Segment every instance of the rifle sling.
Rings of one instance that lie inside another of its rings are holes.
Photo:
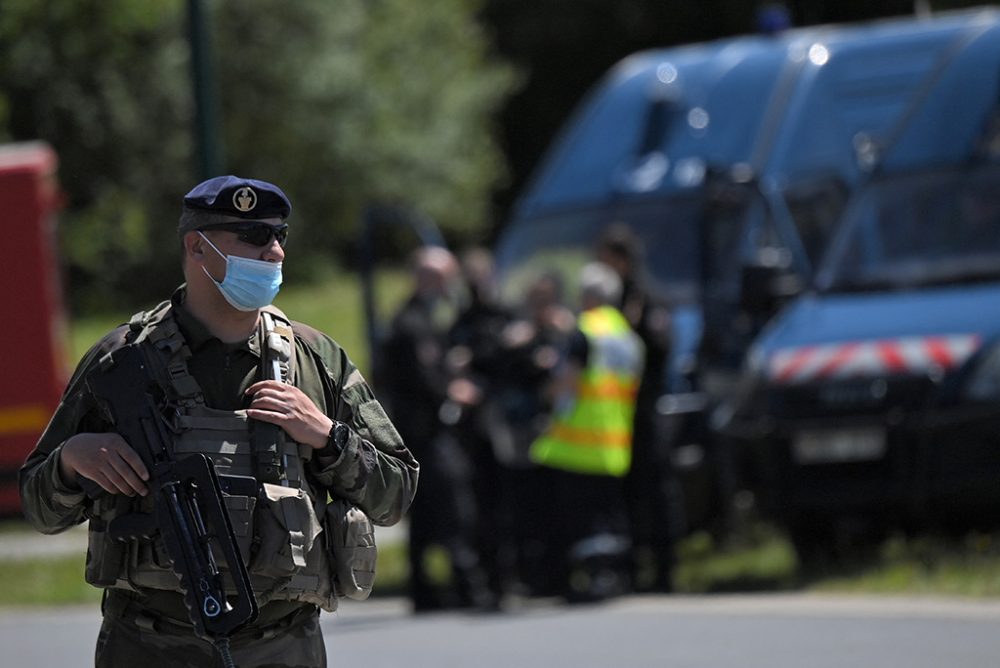
[[[260,377],[265,380],[276,380],[280,382],[290,382],[293,369],[295,344],[290,324],[284,314],[274,307],[268,307],[260,312],[258,323],[258,341],[260,348]],[[285,444],[286,440],[285,433],[275,425],[258,421],[252,421],[250,436],[254,454],[255,477],[262,482],[288,484],[288,474],[285,463],[290,453],[286,452]]]

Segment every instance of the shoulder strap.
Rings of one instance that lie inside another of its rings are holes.
[[[139,342],[148,338],[150,328],[154,326],[167,316],[172,307],[169,300],[162,302],[152,309],[148,311],[141,311],[133,314],[129,320],[128,324],[130,332],[128,336],[131,342]]]
[[[261,376],[265,379],[274,379],[294,385],[296,372],[296,352],[295,339],[291,322],[281,310],[271,305],[261,309],[258,331],[258,337],[261,353],[262,363]]]
[[[148,342],[164,356],[167,375],[162,381],[171,387],[179,404],[184,405],[204,405],[204,397],[200,387],[188,370],[186,361],[190,356],[190,352],[173,315],[171,302],[166,300],[148,312],[141,312],[132,316],[129,323],[130,335],[134,335],[133,343]]]
[[[295,341],[290,321],[280,310],[272,306],[261,308],[258,324],[258,338],[261,359],[260,368],[260,378],[267,380],[277,380],[284,383],[294,383],[295,363]],[[276,483],[288,485],[287,462],[283,460],[286,436],[279,426],[265,422],[251,421],[250,439],[253,448],[255,477],[262,482]]]

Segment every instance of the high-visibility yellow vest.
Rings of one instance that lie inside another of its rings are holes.
[[[555,415],[549,428],[533,443],[530,451],[532,460],[540,465],[583,474],[623,477],[628,472],[631,461],[632,427],[636,396],[644,360],[643,344],[620,311],[607,305],[585,311],[580,317],[579,326],[589,344],[587,367],[582,372],[573,403]]]

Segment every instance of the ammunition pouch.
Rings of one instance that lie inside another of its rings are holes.
[[[110,534],[112,521],[116,517],[129,512],[133,504],[132,499],[121,495],[101,495],[95,500],[89,520],[88,543],[85,571],[85,578],[88,583],[100,587],[113,587],[120,584],[120,578],[125,569],[128,547],[126,543],[112,539]]]
[[[324,518],[327,531],[327,544],[332,570],[334,588],[337,596],[360,600],[366,600],[373,589],[377,556],[373,524],[366,514],[355,506],[341,499],[336,499],[327,504]]]
[[[250,565],[250,573],[269,578],[285,578],[307,567],[307,557],[322,529],[310,499],[304,490],[264,483],[262,504],[256,515],[257,537],[259,541]]]

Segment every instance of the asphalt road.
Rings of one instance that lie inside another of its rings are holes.
[[[504,613],[410,615],[405,601],[394,599],[345,604],[338,613],[324,616],[323,625],[331,666],[363,666],[367,668],[544,668],[670,667],[684,668],[980,668],[1000,662],[1000,602],[941,599],[819,596],[810,594],[630,597],[599,605],[570,607],[535,602]],[[93,646],[100,620],[97,610],[89,607],[52,611],[11,611],[0,613],[1,666],[92,666]]]

